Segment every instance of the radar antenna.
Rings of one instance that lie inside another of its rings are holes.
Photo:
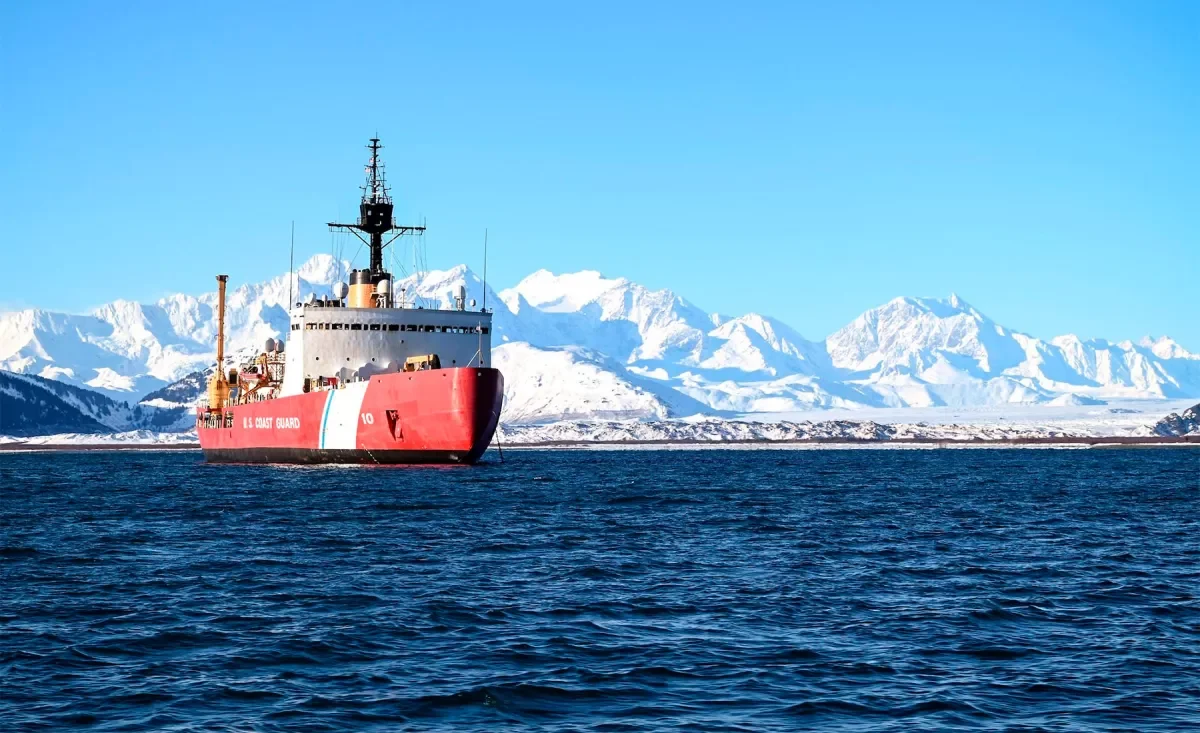
[[[380,141],[378,137],[369,139],[370,160],[365,169],[366,177],[360,204],[360,214],[357,223],[327,223],[331,231],[350,231],[370,248],[370,278],[376,282],[387,277],[383,262],[383,249],[401,236],[408,234],[421,235],[425,232],[426,226],[398,226],[393,217],[393,204],[386,181],[385,166],[379,159]],[[384,243],[383,235],[393,232],[393,236]],[[364,239],[360,232],[368,235],[370,240]]]

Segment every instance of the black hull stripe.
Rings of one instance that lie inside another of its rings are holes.
[[[358,464],[379,465],[419,464],[474,464],[480,456],[469,451],[423,450],[384,450],[380,451],[282,448],[247,448],[243,449],[204,449],[206,462],[216,463]]]

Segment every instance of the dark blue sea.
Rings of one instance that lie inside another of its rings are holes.
[[[0,730],[211,731],[477,730],[628,731],[1196,730],[1200,724],[1200,449],[892,450],[512,451],[473,468],[307,468],[207,466],[196,453],[0,454]]]

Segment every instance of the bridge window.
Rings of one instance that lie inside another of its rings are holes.
[[[401,328],[399,324],[389,324],[387,330],[390,331],[397,331]]]
[[[350,325],[350,330],[362,330],[362,324],[355,323]]]
[[[380,324],[370,324],[369,329],[369,330],[373,331],[377,331],[381,330],[381,328]]]

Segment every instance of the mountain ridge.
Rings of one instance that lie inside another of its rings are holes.
[[[145,405],[132,405],[111,399],[96,391],[33,375],[18,374],[0,370],[0,435],[35,435],[47,432],[94,433],[145,430],[168,432],[191,429],[194,425],[194,418],[190,407],[179,405],[161,408]]]
[[[784,322],[756,312],[735,316],[706,312],[670,289],[652,290],[625,278],[609,278],[594,270],[560,274],[540,269],[498,293],[464,265],[397,279],[396,290],[411,306],[450,307],[457,286],[465,286],[468,299],[493,307],[493,356],[507,376],[505,420],[528,422],[594,417],[649,420],[671,417],[836,408],[1102,403],[1107,399],[1159,399],[1200,396],[1200,358],[1167,336],[1116,343],[1066,334],[1045,341],[998,324],[955,293],[946,298],[897,297],[868,310],[821,341],[810,340]],[[50,378],[135,404],[145,399],[166,410],[186,403],[214,356],[216,293],[170,295],[149,305],[118,299],[79,316],[32,309],[0,314],[0,369]],[[349,265],[317,254],[292,273],[232,288],[228,297],[228,351],[236,353],[256,350],[269,337],[287,336],[287,300],[326,294]]]

